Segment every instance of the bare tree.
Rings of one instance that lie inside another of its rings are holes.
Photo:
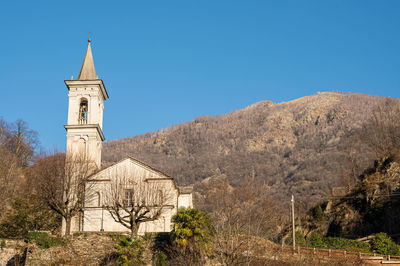
[[[12,128],[11,135],[8,142],[8,148],[15,154],[18,159],[17,163],[20,166],[27,167],[32,160],[35,150],[39,142],[36,132],[28,128],[27,123],[20,119],[12,124]]]
[[[73,218],[77,216],[81,216],[83,206],[84,208],[85,197],[90,197],[92,184],[90,180],[91,175],[97,170],[97,164],[83,155],[77,156],[66,156],[62,153],[56,153],[54,155],[39,159],[33,167],[30,172],[31,177],[37,188],[37,192],[41,198],[50,208],[64,219],[65,223],[65,235],[70,235],[71,231],[71,223]]]
[[[23,180],[23,171],[29,164],[32,161],[37,143],[37,133],[29,129],[24,121],[20,120],[14,123],[8,123],[0,117],[0,199],[1,204],[0,209],[0,221],[12,198],[17,196],[18,193],[20,193],[19,189]]]
[[[159,183],[161,180],[150,180],[143,178],[138,178],[124,171],[120,171],[112,180],[105,197],[106,203],[106,207],[113,219],[131,231],[131,237],[137,236],[140,224],[159,219],[163,214],[166,208],[172,206],[171,201],[172,197],[171,190],[166,187],[165,183]]]
[[[261,188],[255,184],[253,173],[242,185],[236,188],[231,186],[226,179],[221,179],[213,180],[208,186],[203,188],[207,202],[204,206],[213,206],[210,210],[216,231],[214,251],[219,261],[223,265],[250,265],[254,257],[256,250],[258,236],[266,236],[271,231],[276,231],[278,223],[278,214],[275,210],[271,200],[263,193]]]

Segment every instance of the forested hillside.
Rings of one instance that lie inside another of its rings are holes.
[[[232,186],[240,185],[246,177],[253,176],[257,185],[278,201],[293,193],[302,207],[307,208],[314,204],[330,193],[333,186],[352,185],[359,174],[376,159],[376,155],[372,149],[362,141],[362,135],[369,130],[367,125],[375,108],[384,103],[386,98],[362,94],[342,94],[326,92],[283,103],[274,103],[270,101],[259,102],[234,112],[212,117],[199,117],[189,122],[173,126],[159,131],[137,136],[109,141],[104,144],[103,161],[117,161],[127,156],[132,156],[149,164],[171,175],[181,184],[195,184],[195,190],[199,191],[199,184],[205,180],[216,179],[227,179]]]

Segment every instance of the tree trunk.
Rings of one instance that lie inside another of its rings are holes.
[[[70,216],[67,216],[65,219],[66,224],[65,231],[65,235],[68,236],[70,235],[71,231],[71,220],[72,220]]]
[[[138,230],[139,226],[137,224],[133,224],[131,227],[131,238],[139,236],[138,235]]]

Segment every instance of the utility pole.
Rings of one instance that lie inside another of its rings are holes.
[[[294,196],[292,195],[291,201],[292,217],[292,236],[293,250],[295,250],[295,222],[294,205]]]
[[[104,231],[103,223],[104,217],[104,205],[102,205],[102,210],[101,223],[101,227],[100,231]]]

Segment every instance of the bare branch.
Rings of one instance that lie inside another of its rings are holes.
[[[171,191],[162,181],[152,180],[148,180],[144,178],[134,176],[125,170],[119,170],[113,178],[106,192],[105,201],[106,199],[106,207],[114,221],[119,223],[130,230],[132,236],[137,235],[140,224],[157,220],[163,215],[166,209],[173,204]]]

